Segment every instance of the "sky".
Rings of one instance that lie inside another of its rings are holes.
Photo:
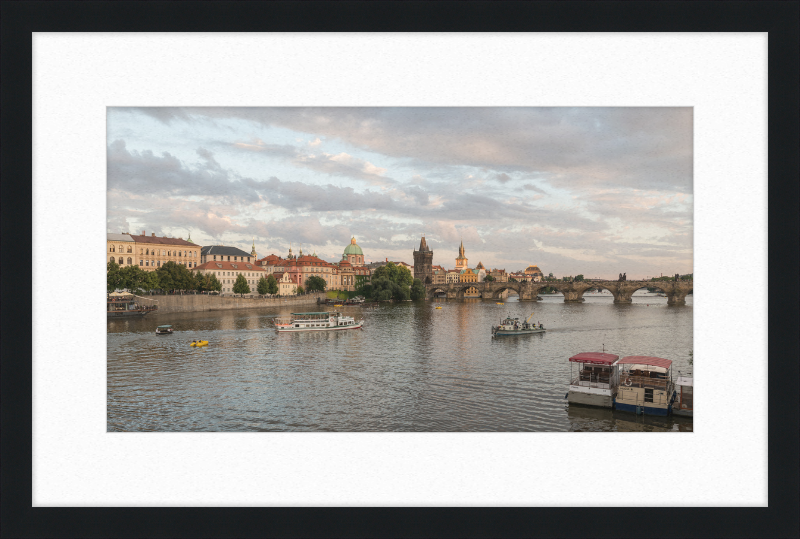
[[[569,108],[496,107],[390,108],[247,108],[135,108],[107,108],[107,231],[188,238],[201,245],[231,245],[250,252],[254,240],[259,258],[271,254],[286,256],[290,247],[336,263],[354,236],[368,261],[391,260],[411,263],[423,233],[434,254],[432,263],[453,269],[461,240],[471,267],[478,265],[516,271],[535,263],[547,275],[563,276],[583,274],[587,278],[615,278],[624,271],[629,279],[693,272],[693,113],[691,107]]]

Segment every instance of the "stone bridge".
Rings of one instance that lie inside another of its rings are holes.
[[[581,302],[585,291],[594,288],[609,290],[614,298],[614,303],[626,304],[632,302],[631,297],[634,292],[640,289],[650,287],[662,291],[667,297],[667,305],[684,305],[686,295],[693,290],[693,281],[599,281],[563,282],[495,282],[434,284],[425,284],[428,299],[433,299],[438,293],[445,293],[448,299],[463,299],[466,290],[473,287],[479,291],[481,299],[500,299],[503,292],[509,289],[517,292],[521,301],[528,300],[536,300],[541,289],[549,286],[563,293],[565,302]]]

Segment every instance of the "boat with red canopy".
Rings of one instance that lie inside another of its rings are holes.
[[[628,356],[619,360],[617,364],[620,368],[620,385],[615,401],[616,410],[634,412],[638,414],[667,416],[672,412],[672,407],[676,394],[672,376],[672,361],[667,359],[648,356]]]
[[[569,358],[570,364],[570,385],[566,400],[570,403],[610,408],[614,407],[614,399],[617,393],[619,385],[619,370],[617,365],[618,355],[606,353],[588,352],[590,353],[580,353]],[[573,372],[573,365],[577,365],[578,369],[577,376]]]

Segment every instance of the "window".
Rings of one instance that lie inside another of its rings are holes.
[[[113,256],[110,258],[110,262],[113,263],[115,262],[115,258]]]
[[[230,256],[229,257],[228,255],[227,260],[230,261]]]
[[[119,252],[122,253],[124,252],[123,245],[119,245]]]
[[[178,252],[177,256],[180,257],[181,257],[181,251],[178,251]]]
[[[130,257],[128,257],[127,262],[128,265],[131,265],[132,263],[132,258]]]
[[[158,260],[157,265],[159,268],[161,264],[160,265],[160,261],[159,262]]]
[[[161,252],[162,256],[165,256],[166,254],[166,250],[162,250]]]
[[[109,249],[109,252],[115,252],[115,248],[112,244]]]
[[[139,264],[141,266],[143,266],[143,260],[140,259]]]
[[[131,246],[128,246],[127,249],[127,253],[132,253],[133,251]]]
[[[145,261],[145,266],[149,266],[149,261]]]

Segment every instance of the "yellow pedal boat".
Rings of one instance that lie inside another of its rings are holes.
[[[434,307],[437,309],[443,309],[441,308],[443,307],[439,306]]]
[[[504,305],[504,303],[502,302],[498,302],[495,304],[500,305]]]
[[[206,346],[208,345],[208,341],[203,340],[201,341],[194,341],[189,345],[192,346],[200,347],[202,346]]]

